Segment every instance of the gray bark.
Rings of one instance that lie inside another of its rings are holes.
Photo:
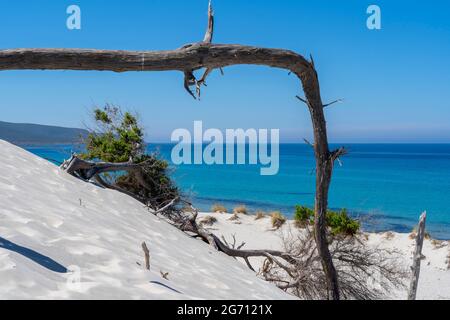
[[[420,272],[420,267],[422,256],[422,250],[425,233],[426,215],[425,211],[421,216],[419,221],[416,239],[416,245],[414,254],[413,259],[413,264],[411,268],[412,272],[410,286],[408,293],[408,300],[415,300],[416,296],[419,278]]]

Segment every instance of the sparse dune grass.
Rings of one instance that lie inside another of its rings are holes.
[[[267,216],[266,213],[265,213],[262,211],[257,211],[255,215],[255,220],[259,220],[265,218]]]
[[[387,231],[389,232],[384,233],[384,237],[386,240],[390,240],[394,238],[395,236],[395,234],[391,231]]]
[[[188,206],[184,206],[181,210],[183,210],[181,211],[187,213],[191,213],[195,210],[193,208]]]
[[[215,204],[211,207],[211,211],[214,213],[227,213],[227,208],[220,204]]]
[[[447,244],[445,241],[433,239],[432,238],[431,243],[435,249],[439,249],[444,247],[448,245]]]
[[[285,224],[287,220],[279,211],[275,211],[270,214],[273,228],[278,229],[284,224]]]
[[[200,220],[200,224],[205,225],[211,226],[215,223],[217,222],[217,218],[216,218],[212,216],[207,216],[205,217]]]
[[[411,232],[409,236],[410,239],[412,240],[416,238],[417,236],[417,227],[414,227]],[[424,239],[431,240],[432,238],[430,233],[426,231],[425,230]]]
[[[240,205],[238,206],[233,209],[233,213],[236,214],[247,214],[248,212],[248,211],[245,205]]]

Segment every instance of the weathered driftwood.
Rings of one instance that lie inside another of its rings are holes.
[[[414,254],[413,259],[413,264],[411,268],[412,273],[410,285],[408,293],[408,300],[415,300],[416,296],[419,278],[420,272],[420,267],[422,256],[422,252],[423,242],[425,237],[426,211],[420,217],[417,232],[416,241],[416,245]]]
[[[198,210],[189,203],[187,203],[191,208],[193,212],[189,217],[185,215],[176,217],[172,217],[171,221],[181,230],[185,232],[191,233],[208,243],[217,250],[236,258],[242,258],[246,263],[249,268],[253,271],[256,271],[250,263],[249,258],[256,257],[263,257],[271,259],[274,257],[279,257],[292,265],[296,263],[296,259],[282,251],[270,250],[243,250],[241,245],[237,248],[233,248],[226,244],[226,241],[222,241],[218,237],[207,230],[200,224],[196,222],[198,215]]]
[[[65,161],[61,167],[63,169],[69,174],[76,175],[83,179],[89,180],[102,173],[118,171],[137,171],[141,170],[143,164],[130,162],[120,163],[99,162],[87,161],[82,159],[75,155],[73,155],[70,159]]]
[[[189,88],[195,85],[197,97],[200,97],[200,88],[208,75],[212,70],[234,65],[259,65],[289,70],[293,74],[300,80],[305,96],[301,100],[306,103],[310,113],[314,132],[314,146],[316,162],[315,224],[315,238],[319,254],[326,274],[330,292],[330,298],[339,300],[339,290],[337,274],[327,244],[325,219],[328,203],[328,193],[331,180],[334,162],[345,153],[344,149],[329,151],[326,123],[324,113],[324,107],[328,105],[322,103],[319,82],[313,59],[307,60],[301,55],[289,50],[265,48],[233,44],[212,44],[214,21],[213,11],[210,6],[207,32],[202,42],[189,44],[175,50],[161,51],[125,51],[70,49],[22,49],[0,50],[0,70],[91,70],[120,72],[133,71],[181,71],[184,76],[184,85],[187,91],[195,98],[195,94]],[[193,72],[200,69],[206,69],[200,80],[196,79]]]
[[[151,186],[144,180],[143,172],[149,164],[149,160],[139,163],[128,162],[118,163],[87,161],[80,158],[76,155],[72,155],[70,159],[64,161],[60,168],[72,175],[87,181],[91,180],[97,182],[100,186],[127,194],[135,199],[148,205],[144,199],[137,195],[114,184],[109,183],[104,180],[101,175],[102,173],[111,172],[119,172],[121,171],[132,172],[138,181],[140,186],[151,191]],[[154,208],[151,210],[153,214],[157,214],[166,210],[173,206],[178,199],[178,198],[172,199],[160,208]]]
[[[148,248],[145,242],[142,243],[142,248],[144,253],[145,265],[146,270],[150,270],[150,253]]]

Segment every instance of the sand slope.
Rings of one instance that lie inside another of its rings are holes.
[[[221,253],[216,252],[199,240],[195,240],[147,212],[141,204],[129,197],[110,190],[105,190],[78,180],[66,174],[46,161],[4,141],[0,141],[0,247],[0,299],[72,299],[280,299],[293,298],[272,285],[259,279],[241,263]],[[145,240],[151,252],[151,271],[144,270],[141,244]],[[168,273],[169,280],[162,279],[161,272]],[[77,278],[82,280],[78,285]]]

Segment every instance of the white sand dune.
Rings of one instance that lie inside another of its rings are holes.
[[[274,231],[271,225],[271,219],[267,217],[260,220],[255,220],[255,217],[250,215],[239,215],[239,221],[230,221],[229,219],[232,215],[228,214],[212,213],[202,213],[199,218],[199,221],[209,214],[217,219],[217,223],[210,227],[210,231],[221,237],[223,236],[228,242],[233,241],[234,234],[238,245],[245,241],[246,244],[244,248],[282,250],[283,246],[282,239],[282,234],[286,235],[292,232],[299,232],[292,221],[288,221],[281,229]],[[425,257],[421,263],[421,270],[417,295],[417,299],[450,299],[450,247],[448,241],[434,241],[429,239],[425,239],[422,253]],[[409,268],[412,264],[413,251],[415,247],[415,240],[409,239],[409,234],[389,232],[390,233],[365,233],[368,237],[367,245],[383,249],[396,250],[402,258],[399,262],[404,264],[404,269]],[[407,295],[407,290],[388,292],[387,298],[396,299],[406,299]],[[255,263],[254,267],[259,267],[261,261],[253,259]],[[405,283],[409,285],[408,279]]]
[[[2,161],[0,167],[0,299],[289,299],[293,298],[271,284],[257,278],[255,274],[237,260],[215,251],[205,243],[191,238],[148,212],[141,204],[129,197],[114,191],[103,189],[76,179],[44,160],[4,141],[0,141],[0,154]],[[151,255],[151,272],[143,269],[143,253],[141,247],[143,241],[147,242]],[[163,279],[160,272],[167,273],[169,280]]]

